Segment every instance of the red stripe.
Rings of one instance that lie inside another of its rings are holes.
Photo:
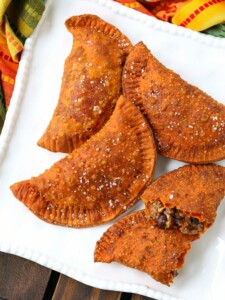
[[[215,4],[217,4],[225,1],[223,0],[212,0],[214,1],[209,1],[200,6],[184,20],[183,19],[182,23],[179,25],[184,27],[186,26],[198,15],[199,15],[200,12],[202,12],[209,7]]]
[[[194,12],[195,15],[198,15],[200,13],[198,9],[197,8]]]
[[[3,53],[5,52],[0,51],[0,57],[7,61],[13,62],[13,60],[9,55],[5,54]]]

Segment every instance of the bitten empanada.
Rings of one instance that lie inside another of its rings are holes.
[[[186,165],[163,175],[150,184],[141,196],[141,198],[146,204],[146,214],[162,229],[177,227],[183,234],[199,234],[199,235],[212,225],[215,219],[217,208],[225,195],[225,168],[221,166],[212,164],[206,165]]]
[[[64,70],[59,98],[58,102],[51,120],[45,132],[38,142],[38,145],[54,152],[64,152],[69,153],[80,145],[101,129],[109,118],[121,93],[122,87],[122,69],[127,55],[131,48],[131,44],[127,37],[121,33],[118,29],[98,17],[94,15],[82,15],[69,18],[65,23],[68,30],[73,36],[73,44],[71,52],[67,58],[64,65]]]
[[[156,152],[153,135],[147,122],[137,108],[128,100],[121,96],[117,102],[116,108],[106,125],[96,134],[80,147],[56,163],[42,174],[29,180],[18,182],[11,186],[12,193],[21,201],[36,215],[45,221],[60,225],[75,227],[84,227],[93,226],[107,222],[111,220],[125,211],[135,203],[136,203],[140,194],[153,176],[156,158]]]
[[[145,210],[135,212],[121,219],[107,230],[96,244],[94,255],[94,261],[99,262],[110,263],[114,261],[135,269],[146,272],[156,280],[164,284],[169,285],[173,282],[173,278],[178,274],[177,271],[182,268],[184,261],[185,254],[191,249],[190,242],[197,238],[196,236],[183,235],[179,230],[175,229],[162,230],[152,224],[150,219],[145,214]]]
[[[138,106],[147,119],[152,128],[155,139],[158,152],[164,156],[186,162],[193,163],[203,163],[217,161],[225,158],[225,106],[219,103],[211,97],[196,87],[186,82],[178,75],[164,66],[155,58],[144,44],[140,41],[133,49],[127,58],[124,69],[123,78],[123,90],[126,97]]]

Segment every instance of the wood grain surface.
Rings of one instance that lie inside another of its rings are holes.
[[[154,299],[135,294],[98,289],[81,283],[55,271],[49,269],[38,264],[17,256],[0,252],[0,300],[51,300],[49,299],[58,300],[154,300]]]
[[[40,266],[27,260],[13,255],[9,255],[1,252],[0,255],[0,296],[4,299],[14,300],[25,299],[32,299],[34,300],[43,299],[48,283],[51,274],[51,270]]]

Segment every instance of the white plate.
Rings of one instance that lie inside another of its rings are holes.
[[[12,101],[1,137],[0,154],[0,250],[21,256],[58,271],[82,282],[100,288],[137,293],[158,299],[206,299],[220,299],[225,293],[225,201],[219,207],[216,222],[201,239],[193,243],[193,248],[186,257],[184,268],[174,280],[174,284],[170,288],[155,281],[146,274],[115,263],[107,264],[93,263],[93,254],[96,242],[112,223],[94,228],[82,229],[75,229],[59,227],[45,223],[32,214],[22,203],[15,199],[9,189],[10,184],[39,174],[64,155],[59,153],[52,153],[37,146],[36,143],[46,128],[58,99],[65,57],[69,54],[72,42],[72,36],[67,31],[63,22],[72,15],[88,13],[96,14],[116,26],[135,43],[141,40],[149,47],[157,58],[167,66],[173,69],[189,82],[196,85],[219,101],[225,104],[224,82],[225,76],[225,40],[208,36],[166,23],[140,13],[108,0],[79,1],[75,0],[56,0],[48,2],[45,14],[31,38],[27,40],[20,65]],[[157,164],[156,177],[183,164],[183,163],[159,157]],[[139,203],[128,212],[140,209],[143,205]],[[225,160],[219,163],[225,166]]]

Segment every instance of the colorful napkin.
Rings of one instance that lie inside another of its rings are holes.
[[[169,0],[165,1],[155,0],[113,0],[126,6],[148,14],[154,16],[159,19],[165,21],[197,31],[203,31],[206,33],[221,37],[224,37],[225,21],[225,0],[215,0],[211,1],[201,0]]]
[[[0,85],[0,133],[4,122],[6,111],[9,105],[13,90],[16,76],[21,55],[25,41],[31,34],[40,20],[45,7],[44,0],[1,0],[0,3],[0,74],[1,78]]]
[[[202,31],[225,21],[225,0],[217,0],[211,1],[200,0],[196,1],[190,1],[184,6],[179,10],[176,13],[172,19],[172,23],[194,30],[198,31]]]

